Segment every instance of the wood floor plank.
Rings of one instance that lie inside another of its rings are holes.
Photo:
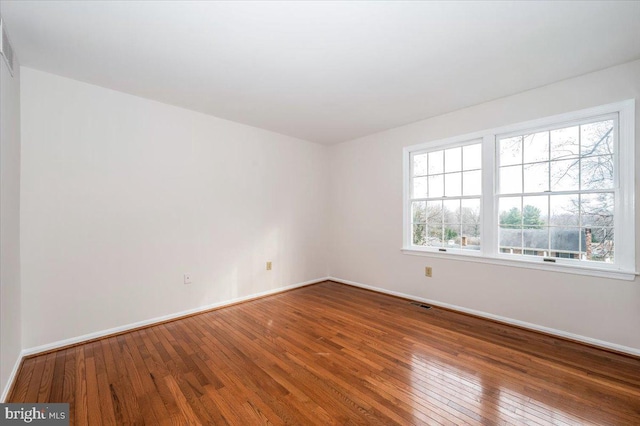
[[[37,402],[38,395],[46,361],[46,355],[41,356],[43,357],[34,358],[30,364],[29,368],[33,370],[30,378],[25,397],[25,402]]]
[[[98,385],[98,378],[96,366],[96,358],[94,355],[94,349],[95,345],[91,344],[85,346],[85,360],[87,404],[87,416],[88,420],[91,425],[103,425],[103,418],[107,418],[107,414],[102,412],[102,407]]]
[[[160,424],[162,420],[170,417],[160,394],[156,391],[156,387],[149,370],[143,358],[143,353],[146,354],[146,349],[142,343],[139,331],[121,336],[129,349],[130,361],[127,366],[130,375],[136,374],[136,379],[134,386],[141,410],[146,423],[150,423],[151,419]]]
[[[174,377],[168,374],[164,379],[165,382],[172,395],[173,395],[182,415],[185,424],[195,425],[202,424],[200,418],[195,414],[191,405],[187,400],[176,382]]]
[[[11,394],[7,398],[7,402],[14,401],[26,401],[26,397],[30,381],[33,374],[33,368],[35,360],[35,357],[32,358],[24,359],[16,377]]]
[[[54,353],[56,358],[52,380],[50,388],[50,393],[47,402],[58,403],[62,402],[62,396],[63,386],[57,386],[53,384],[62,384],[64,380],[65,360],[65,351],[61,350]]]
[[[87,389],[87,382],[85,356],[85,345],[75,347],[75,402],[74,419],[77,424],[89,424],[88,400]]]
[[[100,349],[102,350],[105,369],[109,388],[108,389],[108,394],[111,401],[112,411],[117,424],[125,424],[130,418],[126,408],[128,405],[125,399],[119,391],[122,386],[127,386],[127,383],[121,383],[111,348],[110,341],[113,339],[109,338],[100,341]]]
[[[53,386],[57,385],[62,386],[62,398],[61,402],[70,403],[69,411],[71,424],[83,424],[80,422],[75,421],[75,404],[77,387],[76,389],[76,368],[75,364],[76,350],[77,347],[73,347],[62,351],[65,355],[66,360],[65,365],[64,378],[62,383],[54,383]]]
[[[54,372],[56,357],[56,353],[53,352],[45,355],[45,362],[37,397],[37,402],[48,402],[50,396]]]
[[[106,425],[117,425],[109,383],[102,346],[100,342],[96,342],[92,344],[93,348],[93,354],[95,362],[96,382],[95,386],[97,389],[99,403],[101,407],[102,423]]]
[[[139,333],[143,346],[139,346],[143,360],[153,386],[149,391],[164,404],[164,409],[160,408],[158,412],[157,418],[162,421],[164,416],[168,416],[171,422],[175,422],[179,423],[181,416],[179,408],[163,378],[165,371],[165,366],[160,356],[155,350],[155,346],[152,340],[150,329],[140,330]]]
[[[69,402],[72,425],[168,424],[181,425],[216,424],[395,425],[422,424],[631,425],[640,423],[640,359],[603,350],[439,308],[425,310],[402,299],[331,282],[306,287],[26,359],[19,372],[8,402]]]
[[[144,382],[147,378],[142,363],[135,364],[134,355],[137,351],[137,345],[129,344],[125,335],[121,335],[116,337],[120,351],[120,356],[122,359],[121,367],[129,380],[129,388],[126,393],[132,394],[136,401],[137,410],[142,421],[146,423],[160,423],[156,416],[156,412],[153,408],[153,404],[147,393]]]

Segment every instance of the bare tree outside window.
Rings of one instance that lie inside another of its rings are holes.
[[[610,119],[513,137],[499,139],[500,191],[501,197],[499,201],[500,243],[500,252],[541,256],[566,257],[590,261],[613,262],[615,249],[614,240],[614,187],[615,154],[614,121]]]

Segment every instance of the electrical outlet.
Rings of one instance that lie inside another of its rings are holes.
[[[191,274],[185,273],[184,276],[184,284],[191,284],[192,282],[192,278]]]
[[[266,262],[266,270],[272,270],[272,263],[273,262],[270,261]]]
[[[432,267],[427,266],[426,268],[425,266],[425,276],[428,277],[432,277]]]

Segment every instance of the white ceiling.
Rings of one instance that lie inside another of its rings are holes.
[[[316,142],[330,144],[345,141],[635,59],[640,59],[640,2],[310,2],[68,1],[2,1],[3,15],[18,58],[23,65]]]

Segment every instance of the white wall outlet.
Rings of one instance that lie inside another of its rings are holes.
[[[184,284],[191,284],[192,282],[192,275],[187,273],[185,273],[184,276]]]

